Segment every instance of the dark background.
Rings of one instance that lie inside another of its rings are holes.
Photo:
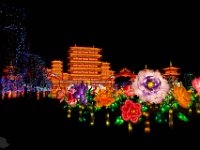
[[[93,46],[98,47],[103,49],[103,60],[111,63],[111,68],[117,72],[124,67],[136,72],[144,68],[145,64],[147,64],[148,68],[157,69],[168,67],[171,59],[174,67],[180,67],[182,73],[189,72],[199,72],[198,58],[199,42],[198,44],[199,36],[198,21],[197,16],[198,12],[194,4],[178,3],[146,3],[110,2],[110,3],[102,1],[98,2],[82,1],[45,1],[41,2],[37,1],[21,1],[19,0],[14,2],[14,3],[27,9],[27,29],[31,47],[31,51],[40,55],[44,58],[48,67],[50,67],[50,61],[57,59],[64,60],[64,71],[67,71],[67,51],[70,46]]]

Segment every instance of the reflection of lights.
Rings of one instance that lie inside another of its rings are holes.
[[[7,98],[10,99],[12,98],[12,92],[11,91],[7,91],[6,94],[7,94]]]

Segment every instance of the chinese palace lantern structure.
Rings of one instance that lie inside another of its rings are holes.
[[[75,46],[69,48],[68,53],[68,65],[67,63],[68,68],[67,73],[63,73],[63,62],[59,60],[55,60],[51,62],[51,69],[48,69],[50,79],[52,83],[52,93],[56,93],[57,90],[62,88],[66,88],[67,89],[69,85],[73,84],[77,84],[82,82],[87,83],[92,85],[96,85],[101,84],[107,87],[112,86],[112,82],[109,78],[114,75],[114,71],[111,70],[110,63],[101,61],[102,56],[101,54],[102,50],[101,48],[91,47],[80,47],[75,45]]]
[[[170,66],[166,68],[163,68],[164,73],[163,76],[167,78],[171,78],[171,80],[173,80],[177,79],[180,74],[179,72],[180,68],[174,67],[173,68],[172,63],[170,60]]]
[[[101,48],[89,47],[81,47],[75,46],[70,48],[68,52],[68,64],[69,80],[75,81],[79,83],[83,81],[92,84],[108,84],[110,83],[109,78],[111,76],[114,74],[114,71],[110,70],[110,63],[101,61],[102,56],[101,54],[102,50]]]
[[[101,50],[100,48],[88,47],[79,47],[75,46],[70,48],[68,52],[68,61],[69,59],[68,68],[68,72],[70,73],[69,80],[82,81],[88,81],[100,80],[101,76],[101,62],[100,60],[102,56],[100,55]]]

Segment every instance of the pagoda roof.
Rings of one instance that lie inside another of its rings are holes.
[[[52,60],[54,61],[50,61],[53,63],[64,63],[60,60]]]
[[[99,50],[97,51],[102,50],[102,48],[88,47],[75,46],[71,46],[70,49],[83,50],[83,49],[86,50]]]
[[[165,68],[162,69],[164,70],[179,70],[180,68],[172,66],[172,62],[170,60],[170,66]]]
[[[162,69],[165,70],[177,70],[181,68],[170,66]]]
[[[133,73],[130,72],[132,71],[128,70],[130,69],[124,68],[120,70],[121,71],[113,76],[116,78],[121,76],[126,77],[134,78],[137,76]]]

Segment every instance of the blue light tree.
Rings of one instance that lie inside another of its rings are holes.
[[[1,2],[0,7],[0,18],[2,21],[0,24],[0,30],[3,36],[1,36],[3,43],[0,43],[0,48],[2,53],[1,56],[1,68],[0,66],[1,73],[0,75],[1,79],[0,86],[2,91],[5,91],[15,89],[10,86],[12,85],[18,89],[23,89],[26,91],[31,91],[35,86],[45,87],[50,86],[49,82],[45,73],[45,63],[40,56],[30,53],[30,45],[29,41],[27,37],[26,24],[26,12],[24,8],[19,8],[13,5],[9,5]],[[3,68],[7,68],[9,72],[2,72]],[[12,67],[12,69],[9,69],[8,65]]]

